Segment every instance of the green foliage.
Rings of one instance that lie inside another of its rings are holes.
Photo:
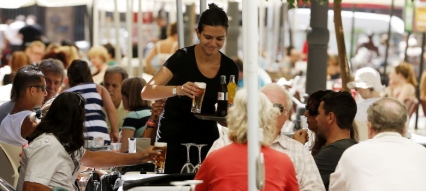
[[[316,1],[320,3],[321,4],[328,4],[329,1],[327,0],[302,0],[303,3],[306,4],[312,1]],[[298,0],[287,0],[287,2],[290,8],[295,8],[295,6],[296,4],[294,3],[300,1]],[[341,2],[343,0],[335,0],[333,1],[337,1]]]

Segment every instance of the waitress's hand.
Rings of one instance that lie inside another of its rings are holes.
[[[193,99],[196,97],[194,96],[200,93],[200,89],[195,83],[191,82],[187,82],[180,87],[180,89],[178,86],[177,90],[177,94],[180,96],[185,95],[183,96],[187,96]]]

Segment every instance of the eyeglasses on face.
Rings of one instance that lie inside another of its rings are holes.
[[[308,111],[309,115],[312,116],[318,115],[318,111],[311,109],[307,103],[305,106],[305,110]]]
[[[282,113],[286,110],[284,109],[286,109],[282,104],[278,103],[273,103],[273,107],[275,107],[279,108],[281,114]]]
[[[46,90],[46,86],[44,85],[45,86],[39,85],[33,85],[31,86],[27,86],[31,88],[31,87],[40,88],[41,88],[41,89],[44,93]]]

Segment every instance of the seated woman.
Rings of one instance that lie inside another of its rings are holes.
[[[85,127],[87,128],[87,132],[84,134],[88,137],[90,136],[94,138],[101,137],[107,144],[111,141],[116,142],[118,141],[118,131],[117,114],[116,109],[107,90],[103,86],[94,83],[92,78],[88,64],[82,60],[74,60],[71,64],[67,70],[67,74],[69,81],[70,88],[65,91],[70,92],[77,92],[81,93],[83,97],[87,100],[86,106],[86,116]],[[105,121],[105,116],[101,108],[104,107],[108,118],[111,124],[111,128],[110,137],[108,134],[108,130],[107,125]]]
[[[133,77],[123,81],[121,90],[123,105],[126,110],[130,111],[125,118],[123,123],[122,130],[122,134],[120,142],[122,143],[121,152],[126,152],[128,149],[128,138],[137,137],[142,137],[143,133],[147,126],[147,122],[151,115],[151,108],[148,101],[142,100],[140,93],[146,84],[145,80],[139,77]]]
[[[167,38],[163,40],[158,41],[152,49],[148,55],[146,59],[146,73],[153,75],[158,71],[170,56],[174,53],[175,53],[178,48],[178,44],[177,23],[175,22],[169,26],[167,33]],[[156,55],[157,59],[157,63],[153,65],[152,61]]]
[[[404,62],[392,69],[390,73],[389,72],[389,77],[388,96],[392,98],[394,98],[398,100],[402,103],[404,103],[407,99],[416,98],[415,93],[416,92],[415,87],[417,86],[417,82],[413,66],[408,63]]]
[[[196,180],[203,180],[204,182],[196,187],[196,191],[248,190],[248,186],[247,177],[248,173],[247,154],[248,156],[247,139],[248,122],[247,115],[247,91],[244,89],[238,91],[235,97],[233,106],[229,109],[227,117],[227,122],[229,130],[229,138],[234,142],[229,145],[211,152],[203,162],[195,177]],[[299,187],[295,173],[295,169],[291,160],[287,155],[268,147],[274,140],[276,136],[276,118],[280,113],[279,109],[273,106],[273,105],[264,94],[259,92],[258,108],[259,120],[259,127],[263,132],[263,140],[260,140],[261,146],[261,151],[264,155],[265,183],[263,190],[273,191],[277,190],[284,191],[298,191]]]
[[[142,163],[146,162],[152,158],[152,155],[158,155],[159,153],[151,151],[147,151],[131,154],[127,154],[105,151],[91,152],[83,148],[84,142],[83,131],[84,133],[85,109],[86,101],[80,94],[71,92],[64,92],[56,97],[52,103],[46,115],[41,120],[36,129],[29,138],[29,146],[23,149],[23,153],[21,163],[21,167],[17,190],[31,190],[44,191],[51,190],[55,187],[61,187],[67,190],[78,190],[73,184],[76,179],[80,165],[80,163],[83,165],[97,168],[130,165]]]

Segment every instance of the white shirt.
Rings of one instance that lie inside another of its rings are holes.
[[[403,137],[398,133],[394,132],[384,132],[378,134],[372,139],[364,141],[349,148],[344,152],[336,168],[335,172],[330,175],[330,184],[329,191],[411,191],[426,191],[426,148],[410,140]]]
[[[271,146],[271,148],[284,153],[288,155],[292,161],[294,165],[299,185],[300,191],[326,191],[320,175],[319,171],[311,154],[305,148],[302,144],[284,135],[279,135],[274,141]],[[216,140],[209,151],[209,153],[232,143],[228,137],[228,133],[227,128],[222,128],[219,139]]]
[[[357,112],[354,121],[356,123],[358,130],[359,140],[362,141],[367,140],[368,138],[367,115],[367,111],[370,105],[382,98],[369,98],[357,103]]]
[[[58,187],[62,187],[68,190],[76,190],[73,185],[77,177],[80,166],[79,160],[81,159],[85,152],[83,148],[75,154],[75,159],[71,158],[64,148],[53,134],[42,134],[32,141],[29,146],[23,149],[22,162],[19,179],[17,187],[17,191],[22,191],[24,181],[42,184],[50,188]]]
[[[27,140],[22,137],[21,134],[21,127],[24,120],[32,111],[26,110],[20,112],[12,114],[8,114],[3,120],[1,123],[0,128],[0,141],[9,144],[19,146],[21,146],[27,143]]]

